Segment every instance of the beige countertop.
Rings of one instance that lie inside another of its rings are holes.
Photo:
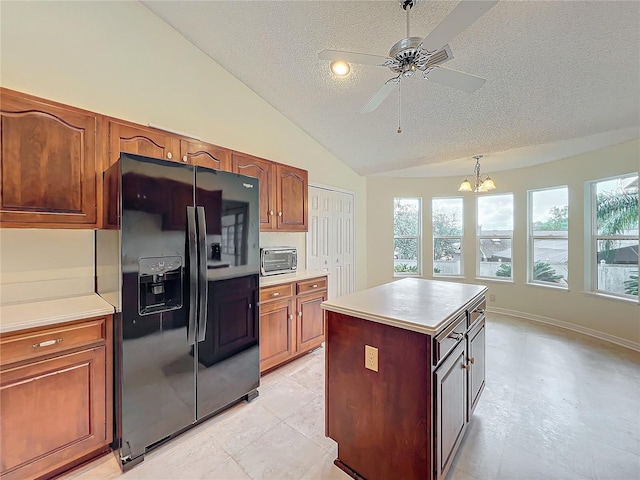
[[[408,278],[333,299],[322,303],[323,309],[413,331],[434,335],[438,333],[479,295],[488,290],[485,286],[414,278]]]
[[[114,307],[96,294],[36,302],[0,306],[0,333],[4,333],[37,327],[45,326],[104,315],[114,314]]]
[[[325,276],[326,276],[330,273],[319,270],[311,270],[301,269],[292,274],[282,274],[260,277],[260,287],[272,286],[291,282],[298,281]]]

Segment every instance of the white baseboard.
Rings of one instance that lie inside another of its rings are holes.
[[[599,331],[585,327],[547,317],[537,315],[513,310],[493,307],[489,307],[486,311],[495,313],[507,315],[552,325],[590,336],[640,352],[640,343],[633,342],[629,340],[612,335]]]

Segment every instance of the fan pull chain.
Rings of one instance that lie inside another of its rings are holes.
[[[410,37],[409,30],[410,32],[410,9],[407,9],[406,11],[407,17],[406,21],[407,33],[406,37]]]
[[[402,133],[401,124],[401,90],[400,86],[401,82],[399,77],[398,82],[398,126],[397,133],[400,134]]]

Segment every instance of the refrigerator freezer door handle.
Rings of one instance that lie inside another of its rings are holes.
[[[197,341],[200,342],[205,340],[206,331],[208,299],[207,264],[206,228],[205,213],[205,209],[201,206],[197,206],[198,237],[199,249],[199,297],[198,320],[198,330]]]
[[[187,234],[188,244],[189,266],[189,307],[188,318],[187,339],[188,345],[195,345],[196,327],[198,276],[198,263],[196,233],[196,221],[195,208],[191,206],[187,207]]]

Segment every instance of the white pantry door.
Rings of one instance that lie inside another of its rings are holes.
[[[351,293],[355,290],[354,261],[354,195],[350,193],[310,186],[309,191],[309,231],[307,237],[307,268],[321,270],[329,273],[328,297],[333,298]]]

